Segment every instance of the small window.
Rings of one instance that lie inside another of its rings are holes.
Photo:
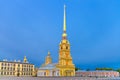
[[[6,75],[6,72],[4,72],[4,75]]]
[[[3,70],[3,67],[0,68]]]
[[[18,64],[18,67],[20,67],[20,64]]]
[[[10,75],[12,75],[12,72],[10,72]]]
[[[9,75],[9,72],[7,72],[7,75]]]

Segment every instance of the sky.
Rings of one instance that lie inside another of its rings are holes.
[[[63,15],[64,3],[66,6],[67,28],[68,40],[70,41],[71,47],[71,54],[73,59],[73,63],[78,67],[84,69],[93,69],[97,67],[105,67],[120,68],[120,0],[0,0],[0,60],[7,59],[10,61],[13,60],[20,60],[22,61],[24,56],[26,56],[29,62],[35,64],[36,67],[38,67],[42,64],[43,64],[47,55],[47,54],[49,50],[53,59],[53,62],[57,63],[58,61],[59,48],[59,44],[62,38],[63,26]]]

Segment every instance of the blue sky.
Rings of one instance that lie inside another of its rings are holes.
[[[68,38],[71,44],[71,54],[73,58],[73,62],[75,63],[77,67],[88,68],[94,68],[99,66],[102,67],[109,67],[120,68],[120,14],[120,0],[0,0],[0,60],[5,59],[11,60],[18,59],[22,60],[23,56],[27,56],[29,62],[33,63],[37,66],[39,66],[43,63],[48,51],[50,51],[53,58],[53,62],[57,62],[58,60],[59,44],[61,40],[62,36],[63,20],[63,7],[65,3],[67,7],[67,30]]]

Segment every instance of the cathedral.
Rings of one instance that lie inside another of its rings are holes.
[[[64,6],[64,15],[63,30],[62,39],[59,45],[59,58],[58,63],[52,63],[52,59],[50,55],[50,52],[48,52],[48,54],[46,58],[45,59],[45,63],[41,65],[41,66],[38,70],[37,76],[75,76],[75,65],[73,63],[72,58],[70,52],[70,44],[67,38],[66,27],[66,6]]]

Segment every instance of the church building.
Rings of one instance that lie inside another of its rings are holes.
[[[64,15],[63,30],[62,39],[59,45],[59,56],[58,63],[52,63],[52,57],[51,59],[50,54],[49,52],[47,58],[46,56],[45,64],[42,65],[38,70],[37,76],[75,76],[75,64],[74,66],[70,51],[70,44],[67,38],[66,27],[66,7],[64,4]]]
[[[48,52],[48,54],[46,58],[45,59],[45,63],[41,65],[41,66],[38,70],[37,76],[59,76],[59,70],[60,69],[56,68],[57,63],[52,63],[52,59],[50,55],[50,52]]]

